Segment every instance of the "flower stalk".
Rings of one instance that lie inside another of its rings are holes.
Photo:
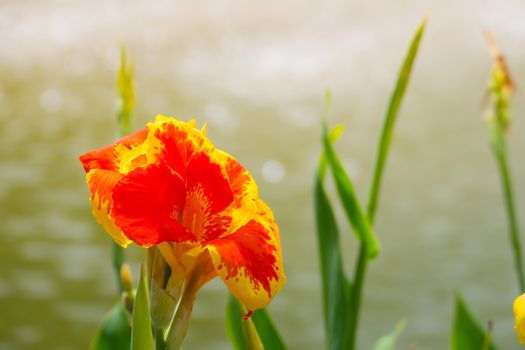
[[[133,111],[135,100],[135,94],[133,76],[133,69],[132,65],[127,63],[128,59],[124,45],[121,46],[120,64],[116,82],[119,97],[117,103],[117,140],[132,132],[131,123],[131,116]],[[123,249],[120,245],[113,241],[112,242],[112,264],[117,277],[117,286],[119,293],[125,292],[125,288],[120,279],[120,273],[122,265],[125,261],[125,254]]]
[[[498,48],[492,35],[490,32],[484,32],[493,59],[493,63],[489,85],[489,91],[491,103],[491,107],[487,119],[489,131],[489,138],[490,146],[496,160],[497,165],[501,180],[506,210],[509,232],[509,236],[514,258],[514,263],[520,292],[525,292],[525,275],[521,245],[519,228],[516,213],[513,186],[507,156],[507,152],[506,137],[510,127],[510,105],[511,99],[515,91],[515,86],[507,66],[504,56]]]

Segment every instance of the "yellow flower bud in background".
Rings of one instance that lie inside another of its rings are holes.
[[[515,329],[519,343],[525,344],[525,293],[515,299],[513,306],[514,315],[515,319]]]
[[[121,267],[120,271],[120,275],[121,281],[125,291],[131,291],[133,287],[132,276],[130,268],[128,264],[123,264]]]

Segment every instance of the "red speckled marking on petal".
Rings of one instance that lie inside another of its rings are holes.
[[[116,144],[121,144],[130,149],[143,142],[146,138],[148,131],[146,128],[135,132],[118,140],[112,144],[99,149],[92,151],[80,156],[79,158],[87,174],[92,169],[101,169],[118,171],[119,167],[119,155],[115,150]]]
[[[221,259],[221,263],[215,266],[220,270],[225,269],[226,275],[221,275],[227,284],[230,279],[238,280],[245,278],[253,290],[258,291],[261,286],[265,290],[270,298],[272,297],[271,280],[277,280],[279,276],[277,270],[277,259],[275,255],[277,248],[269,243],[271,238],[269,232],[260,224],[253,220],[229,236],[211,242],[208,244],[214,246]]]
[[[147,247],[166,241],[183,242],[196,242],[195,236],[179,223],[186,196],[184,183],[178,174],[174,173],[167,167],[156,164],[143,168],[137,168],[124,177],[116,186],[113,194],[114,206],[112,213],[116,223],[130,239],[142,246]]]
[[[231,216],[218,214],[209,218],[207,221],[207,224],[204,229],[204,234],[201,240],[205,245],[208,242],[219,238],[226,234],[231,225],[232,220]]]
[[[248,311],[242,318],[243,321],[247,321],[253,314],[253,310],[248,310]]]

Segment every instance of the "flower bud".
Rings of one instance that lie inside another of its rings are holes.
[[[525,344],[525,293],[520,296],[516,298],[513,305],[513,309],[515,320],[515,326],[514,326],[518,341],[523,344]]]
[[[133,286],[132,278],[132,274],[130,268],[128,264],[124,264],[121,266],[120,273],[120,278],[125,291],[129,292],[132,291],[132,284]]]

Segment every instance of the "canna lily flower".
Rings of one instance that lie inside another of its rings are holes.
[[[230,290],[249,311],[265,307],[285,283],[280,244],[279,231],[270,208],[258,197],[258,188],[253,178],[245,168],[229,154],[215,148],[205,134],[205,130],[196,130],[195,121],[183,122],[159,115],[154,122],[148,124],[146,128],[129,135],[106,147],[84,154],[80,158],[85,170],[94,216],[114,240],[123,247],[133,243],[146,248],[155,247],[171,270],[170,280],[186,294],[191,290],[190,305],[199,288],[208,281],[218,275]]]
[[[515,299],[513,306],[514,315],[515,319],[515,330],[519,342],[525,345],[525,293]]]

